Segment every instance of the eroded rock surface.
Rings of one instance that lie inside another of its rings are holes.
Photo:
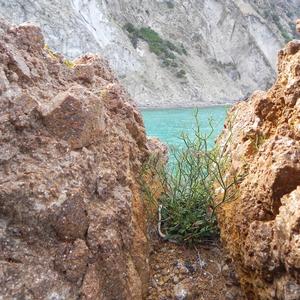
[[[268,89],[274,81],[276,74],[276,55],[286,41],[294,38],[294,24],[296,17],[300,15],[300,0],[155,0],[50,0],[25,1],[21,0],[0,0],[0,16],[7,18],[12,22],[19,23],[30,21],[40,25],[50,47],[72,58],[87,52],[100,52],[108,61],[136,102],[142,107],[154,107],[195,106],[230,103],[249,95],[256,89]],[[155,55],[144,40],[135,38],[133,44],[123,26],[129,22],[137,28],[150,27],[164,39],[169,41],[178,47],[184,47],[188,55],[180,54],[170,49],[167,59],[162,59],[161,55]]]
[[[0,231],[0,299],[141,299],[147,289],[148,273],[148,244],[146,234],[145,218],[137,178],[142,163],[148,156],[145,133],[141,117],[104,61],[96,55],[85,55],[70,63],[44,46],[44,40],[39,28],[31,24],[24,24],[13,27],[1,20],[0,25]]]
[[[267,92],[257,92],[246,102],[242,102],[233,107],[219,143],[226,141],[228,136],[232,134],[230,142],[226,147],[227,152],[232,158],[232,164],[228,175],[237,175],[241,181],[236,190],[236,199],[225,204],[219,211],[219,218],[222,236],[228,249],[236,264],[242,284],[249,299],[271,299],[294,300],[300,299],[300,159],[300,41],[295,40],[289,43],[284,50],[279,52],[278,61],[278,79],[272,88]]]

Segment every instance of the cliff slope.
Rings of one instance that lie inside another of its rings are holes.
[[[271,85],[275,79],[276,59],[277,52],[282,46],[285,40],[292,38],[294,33],[291,24],[300,12],[300,0],[278,0],[274,1],[264,0],[228,0],[224,1],[214,0],[199,1],[195,0],[162,0],[148,1],[132,0],[128,1],[120,0],[68,0],[64,1],[54,0],[42,0],[34,1],[14,0],[6,1],[0,0],[0,14],[14,22],[34,21],[41,26],[50,47],[72,58],[87,52],[99,52],[106,57],[136,102],[141,106],[159,107],[179,105],[184,106],[223,103],[239,99],[256,89],[265,89]],[[150,32],[138,32],[142,27],[150,27],[161,39],[158,44],[149,42],[149,38],[156,41],[157,37]],[[131,35],[124,27],[129,22],[135,30]]]
[[[148,276],[148,244],[146,236],[145,218],[137,178],[142,163],[148,156],[145,134],[142,119],[104,60],[95,55],[86,55],[79,58],[72,64],[45,47],[41,30],[30,23],[14,27],[1,20],[0,25],[0,207],[0,299],[141,299],[147,288]]]
[[[257,92],[253,94],[248,102],[242,102],[234,106],[229,115],[226,127],[219,141],[220,145],[232,134],[230,141],[225,150],[232,158],[232,163],[227,176],[238,175],[242,181],[236,192],[236,199],[223,205],[219,212],[219,218],[223,240],[237,266],[241,281],[249,299],[264,300],[271,299],[294,300],[300,299],[300,147],[300,41],[294,41],[289,43],[285,49],[279,52],[278,77],[276,82],[268,92]]]

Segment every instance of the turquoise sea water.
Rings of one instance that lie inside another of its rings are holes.
[[[143,110],[142,113],[144,120],[147,133],[148,136],[158,138],[169,146],[174,147],[180,146],[183,142],[179,138],[182,132],[186,133],[191,137],[193,137],[193,130],[195,122],[195,115],[196,109],[163,109]],[[227,111],[229,107],[227,106],[217,106],[213,107],[198,108],[198,117],[200,122],[200,126],[203,133],[207,133],[210,131],[209,122],[209,118],[212,118],[214,127],[214,133],[211,138],[211,145],[213,144],[215,139],[220,133],[223,127]]]

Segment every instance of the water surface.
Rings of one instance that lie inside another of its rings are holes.
[[[147,135],[151,137],[157,137],[169,146],[179,146],[184,143],[179,138],[183,131],[191,137],[193,137],[193,131],[195,123],[195,115],[196,109],[192,108],[188,109],[180,108],[182,109],[163,109],[143,110],[142,113],[144,119]],[[229,106],[216,106],[212,107],[198,108],[198,117],[200,124],[201,130],[204,134],[210,132],[209,119],[211,118],[213,121],[214,132],[210,140],[211,145],[213,144],[215,139],[220,133],[223,128],[224,123]]]

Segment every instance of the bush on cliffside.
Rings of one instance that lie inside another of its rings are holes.
[[[172,1],[167,1],[166,3],[168,8],[171,9],[172,9],[176,6],[175,5]]]
[[[176,61],[176,53],[182,55],[182,54],[187,55],[187,52],[182,43],[179,47],[172,43],[171,41],[162,39],[159,34],[149,27],[145,27],[137,28],[131,23],[125,23],[124,28],[127,32],[134,48],[136,48],[139,39],[143,40],[143,41],[147,42],[150,51],[159,57],[163,61],[163,66],[167,67],[171,66],[172,67],[177,68],[178,64]],[[172,64],[170,60],[174,62]]]
[[[179,242],[192,243],[201,241],[215,237],[218,233],[218,228],[216,216],[216,210],[220,205],[234,196],[231,187],[237,182],[236,178],[226,178],[224,177],[226,167],[229,162],[229,157],[225,155],[218,147],[210,148],[209,141],[214,131],[211,121],[209,134],[201,133],[198,114],[196,113],[195,120],[194,137],[190,138],[187,134],[182,133],[181,138],[185,146],[173,150],[172,152],[174,161],[168,166],[164,166],[153,157],[144,168],[149,172],[149,170],[158,177],[164,189],[158,204],[160,217],[159,220],[159,234],[168,240],[174,240]],[[144,184],[147,199],[151,200],[155,199]]]
[[[181,78],[185,78],[186,74],[186,71],[182,69],[176,73],[176,77]]]

